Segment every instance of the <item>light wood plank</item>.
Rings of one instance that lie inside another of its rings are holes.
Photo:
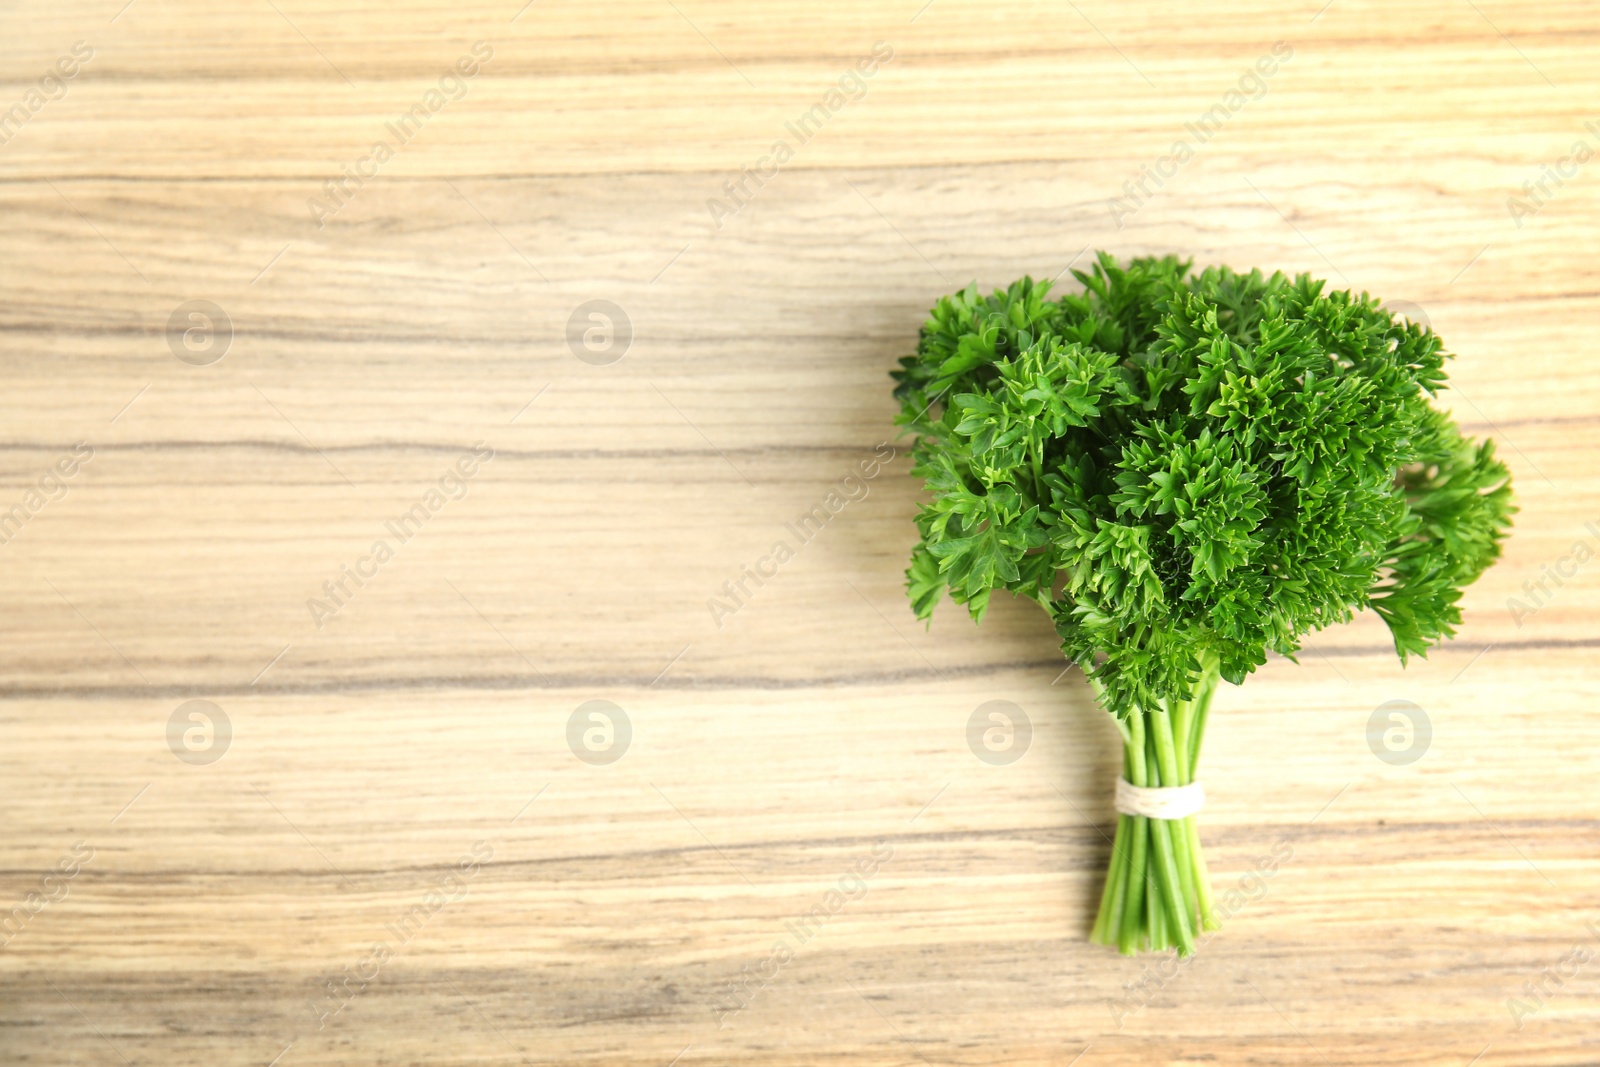
[[[1584,168],[1518,227],[1506,202],[1598,121],[1592,5],[1250,3],[1211,13],[1159,4],[589,4],[196,5],[41,4],[3,16],[0,103],[9,108],[78,39],[96,48],[81,74],[0,146],[1,516],[81,442],[94,455],[0,547],[0,803],[3,906],[67,887],[0,947],[0,1059],[49,1064],[722,1063],[1557,1065],[1596,1060],[1597,964],[1575,969],[1519,1027],[1508,1004],[1580,945],[1600,952],[1596,565],[1583,564],[1531,615],[1512,608],[1600,519],[1595,176]],[[1312,273],[1421,308],[1457,354],[1448,404],[1473,434],[1495,436],[1515,473],[1521,513],[1505,559],[1468,592],[1459,639],[1403,669],[1374,618],[1313,636],[1299,665],[1278,659],[1220,699],[1203,760],[1211,800],[1201,826],[1217,892],[1242,894],[1224,929],[1172,975],[1085,943],[1107,858],[1117,738],[1033,605],[998,602],[979,630],[947,606],[924,631],[899,590],[917,496],[902,453],[721,626],[707,603],[893,435],[887,374],[942,291],[1060,274],[1096,247]],[[306,203],[478,39],[496,49],[480,76],[320,229]],[[737,214],[717,226],[706,205],[879,39],[896,54]],[[1150,201],[1120,221],[1109,203],[1280,39],[1295,55]],[[740,1012],[729,990],[876,848],[879,867]],[[1024,759],[991,768],[966,749],[966,719],[987,699],[1015,700],[1036,730]],[[1367,749],[1367,718],[1391,698],[1425,707],[1435,735],[1421,762],[1390,767]],[[567,348],[568,318],[592,298],[621,304],[635,335],[619,363],[592,367]],[[591,767],[567,747],[568,717],[596,698],[626,709],[633,737],[620,761]],[[190,698],[222,706],[234,733],[218,763],[187,765],[167,745],[168,718]],[[218,303],[233,326],[226,355],[207,367],[173,357],[168,318],[196,298]],[[495,455],[404,544],[388,528],[481,441]],[[396,552],[321,625],[308,604],[381,538]],[[394,923],[414,932],[337,1015],[323,985],[394,937]],[[475,846],[488,858],[422,923],[415,910]],[[75,878],[41,882],[77,854]]]

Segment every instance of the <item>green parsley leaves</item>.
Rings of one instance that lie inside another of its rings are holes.
[[[1051,300],[1048,286],[1025,278],[987,297],[972,287],[938,300],[922,330],[917,350],[895,373],[900,425],[915,436],[913,470],[933,496],[916,519],[921,536],[906,574],[916,615],[927,619],[945,593],[980,619],[996,588],[1036,600],[1052,615],[1066,656],[1092,676],[1108,709],[1119,716],[1191,698],[1196,682],[1213,669],[1236,684],[1273,652],[1292,656],[1304,635],[1370,606],[1387,622],[1402,660],[1455,632],[1460,592],[1497,557],[1513,511],[1509,474],[1488,442],[1470,442],[1429,399],[1445,387],[1444,351],[1431,330],[1395,318],[1368,295],[1325,291],[1321,280],[1215,267],[1196,273],[1175,257],[1135,259],[1124,265],[1102,252],[1091,272],[1073,272],[1085,291]]]

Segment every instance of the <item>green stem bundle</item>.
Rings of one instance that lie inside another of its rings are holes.
[[[1197,935],[1219,928],[1213,909],[1209,880],[1193,815],[1172,821],[1119,813],[1108,874],[1091,940],[1099,944],[1114,945],[1124,954],[1175,948],[1181,956],[1193,954]],[[1134,710],[1118,723],[1124,739],[1124,775],[1134,786],[1161,787],[1185,786],[1194,781],[1206,717],[1220,676],[1214,666],[1202,672],[1191,699],[1167,701],[1156,707]]]

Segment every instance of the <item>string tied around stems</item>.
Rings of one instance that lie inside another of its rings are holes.
[[[1116,784],[1115,809],[1119,813],[1169,821],[1182,819],[1197,814],[1205,805],[1205,791],[1199,780],[1181,786],[1161,787],[1143,787],[1119,778]]]

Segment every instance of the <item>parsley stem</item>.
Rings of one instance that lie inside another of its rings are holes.
[[[1149,935],[1148,946],[1151,951],[1161,951],[1170,946],[1167,928],[1166,911],[1160,904],[1162,895],[1156,871],[1159,864],[1153,864],[1148,868],[1146,892],[1147,910],[1146,923]],[[1153,820],[1146,824],[1153,830]]]
[[[1194,700],[1173,700],[1172,705],[1172,733],[1177,775],[1176,785],[1188,785],[1193,776],[1193,763],[1189,756],[1194,708]]]
[[[1091,933],[1091,941],[1098,944],[1116,944],[1116,934],[1120,930],[1126,895],[1126,878],[1127,870],[1126,851],[1129,846],[1130,826],[1130,817],[1119,813],[1105,887],[1096,921]]]
[[[1117,936],[1119,952],[1128,955],[1134,954],[1139,950],[1144,931],[1149,928],[1144,918],[1144,906],[1149,897],[1147,880],[1148,844],[1148,819],[1143,816],[1126,816],[1130,824],[1130,847],[1125,853],[1128,866],[1125,879],[1127,897],[1122,914],[1122,922]],[[1142,786],[1146,781],[1144,723],[1142,714],[1136,711],[1127,717],[1130,741],[1125,750],[1126,773],[1133,784]]]
[[[1190,854],[1196,890],[1196,903],[1199,913],[1199,928],[1204,931],[1212,931],[1221,927],[1215,915],[1207,867],[1200,844],[1197,825],[1194,816],[1183,819],[1183,830],[1190,843]]]
[[[1188,725],[1188,776],[1186,782],[1195,780],[1206,719],[1220,679],[1220,663],[1213,659],[1207,659],[1193,698],[1189,703],[1191,710],[1191,721]],[[1190,843],[1190,854],[1196,892],[1195,903],[1198,909],[1200,929],[1206,931],[1218,929],[1220,925],[1215,916],[1207,866],[1200,844],[1197,824],[1194,815],[1183,819],[1183,831]]]
[[[1175,740],[1171,714],[1165,710],[1157,709],[1150,714],[1156,726],[1154,734],[1161,772],[1161,784],[1167,787],[1180,786],[1188,783],[1188,762],[1182,748]],[[1173,902],[1175,910],[1182,912],[1186,918],[1192,918],[1194,913],[1193,904],[1198,898],[1188,835],[1182,826],[1167,820],[1165,827],[1172,841],[1172,849],[1182,892]]]
[[[1186,839],[1181,846],[1173,833],[1172,820],[1153,819],[1151,827],[1158,864],[1157,871],[1166,912],[1181,956],[1193,953],[1193,945],[1185,902],[1193,897],[1192,891],[1186,892],[1179,864],[1188,869]],[[1149,755],[1162,785],[1177,785],[1177,766],[1172,741],[1170,718],[1164,709],[1156,708],[1149,712],[1154,752]]]
[[[1190,781],[1197,775],[1198,762],[1205,724],[1211,703],[1220,679],[1220,662],[1210,658],[1204,665],[1193,700],[1194,710],[1190,727],[1190,738],[1188,745]]]

